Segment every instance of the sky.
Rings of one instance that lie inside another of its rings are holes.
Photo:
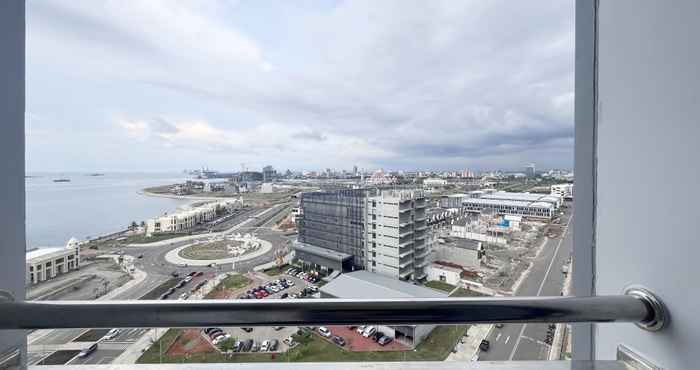
[[[396,0],[306,1],[48,0],[30,0],[27,4],[27,94],[26,123],[27,171],[178,171],[206,166],[217,170],[259,169],[268,163],[279,170],[382,168],[389,170],[518,169],[533,161],[540,168],[570,168],[573,164],[574,45],[574,2],[562,0],[540,1]]]

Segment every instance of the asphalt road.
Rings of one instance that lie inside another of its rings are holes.
[[[173,249],[193,242],[189,240],[156,247],[136,247],[120,248],[128,255],[144,257],[135,259],[136,268],[146,271],[148,275],[141,283],[113,298],[119,300],[134,300],[139,298],[172,277],[171,273],[176,271],[182,277],[193,271],[204,271],[204,276],[196,278],[191,282],[173,293],[169,299],[177,299],[182,292],[189,292],[193,285],[205,278],[210,278],[220,273],[232,271],[232,265],[220,265],[215,268],[205,267],[181,267],[167,263],[164,257],[166,253]],[[268,253],[249,260],[236,263],[235,271],[243,273],[250,271],[256,266],[273,260],[273,253],[279,249],[291,247],[294,236],[289,237],[280,232],[269,228],[274,220],[265,215],[260,217],[253,217],[266,210],[259,208],[244,212],[227,222],[238,225],[249,220],[245,226],[239,228],[234,232],[247,233],[253,233],[259,237],[272,243],[273,247]],[[69,343],[90,329],[58,329],[53,331],[29,345],[29,352],[37,361],[44,356],[39,353],[46,353],[46,347]],[[123,349],[115,348],[104,349],[100,348],[84,359],[74,358],[69,364],[100,364],[109,363],[123,352]],[[147,330],[143,328],[124,329],[115,339],[103,342],[110,346],[121,343],[132,343],[139,339]],[[205,233],[201,238],[209,238]],[[275,207],[287,207],[285,205]]]
[[[570,205],[561,219],[561,225],[568,225],[563,232],[562,238],[548,240],[540,256],[536,259],[528,276],[523,280],[516,293],[517,296],[560,296],[563,287],[564,277],[561,269],[572,253],[573,241],[573,225],[570,221],[573,210]],[[546,360],[549,354],[550,346],[544,342],[549,324],[505,324],[501,329],[495,328],[487,338],[491,345],[488,352],[480,352],[478,361],[536,360]]]

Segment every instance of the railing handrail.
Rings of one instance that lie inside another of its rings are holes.
[[[625,295],[588,297],[499,297],[477,298],[366,299],[228,300],[170,301],[3,301],[0,305],[0,329],[89,328],[136,327],[261,326],[288,325],[355,324],[368,323],[394,325],[490,323],[611,322],[632,322],[658,330],[665,321],[665,311],[659,310],[642,295],[630,293]]]

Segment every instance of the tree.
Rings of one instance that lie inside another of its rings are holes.
[[[137,225],[136,221],[132,221],[129,227],[130,230],[133,230],[137,228],[138,227],[138,223]]]

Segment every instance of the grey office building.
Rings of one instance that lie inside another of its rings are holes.
[[[366,189],[351,189],[328,192],[319,192],[303,193],[299,207],[303,210],[297,221],[298,231],[298,242],[295,246],[296,256],[299,260],[319,265],[334,270],[346,271],[363,268],[365,252],[364,239],[364,221]]]

